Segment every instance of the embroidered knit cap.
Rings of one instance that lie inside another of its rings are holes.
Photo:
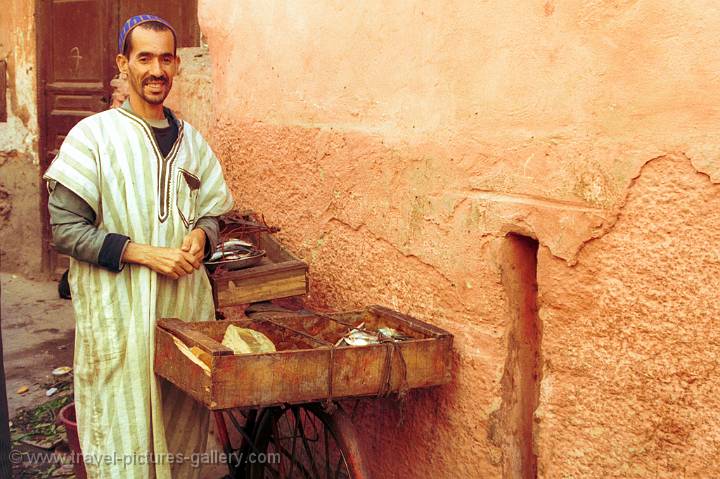
[[[119,34],[118,45],[118,52],[123,53],[124,48],[127,37],[134,28],[144,23],[153,21],[158,22],[168,27],[172,32],[176,42],[177,42],[177,38],[176,31],[169,22],[157,16],[148,14],[140,14],[142,15],[137,15],[130,18],[125,22]]]

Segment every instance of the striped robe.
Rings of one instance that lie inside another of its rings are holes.
[[[186,461],[179,463],[177,454],[189,455],[205,450],[209,421],[207,410],[173,386],[155,376],[153,370],[155,328],[156,318],[173,317],[188,321],[214,320],[214,308],[210,285],[204,268],[177,280],[170,279],[143,266],[128,264],[118,273],[72,259],[69,277],[76,319],[75,358],[75,401],[80,441],[89,478],[194,478],[200,472]],[[168,156],[163,159],[148,123],[124,109],[113,109],[88,117],[77,124],[69,133],[44,177],[61,183],[84,199],[96,211],[98,228],[129,236],[134,242],[178,249],[198,218],[221,215],[231,209],[233,201],[226,185],[219,162],[202,136],[188,124],[179,120],[179,136]]]

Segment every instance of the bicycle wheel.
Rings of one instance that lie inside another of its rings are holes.
[[[214,411],[215,422],[219,440],[226,457],[229,474],[226,478],[239,479],[246,477],[246,463],[243,459],[253,452],[257,453],[253,443],[255,424],[258,410],[243,411],[239,410]]]
[[[337,408],[333,414],[328,414],[317,404],[310,404],[266,409],[258,420],[254,445],[264,455],[258,455],[247,465],[248,477],[254,479],[364,479],[368,478],[354,427],[350,419],[342,409]]]

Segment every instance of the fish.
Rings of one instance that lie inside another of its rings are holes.
[[[405,335],[390,327],[382,327],[377,329],[377,333],[370,332],[364,329],[364,323],[362,323],[346,334],[335,343],[336,347],[345,345],[348,346],[365,346],[373,344],[378,344],[385,340],[389,340],[398,341],[410,339],[410,337]]]
[[[222,260],[235,260],[250,257],[258,251],[253,244],[243,240],[237,239],[232,239],[219,243],[216,246],[216,250],[207,261],[210,262],[214,262]]]
[[[340,346],[344,344],[350,346],[364,346],[372,344],[377,344],[380,342],[377,335],[364,330],[364,321],[354,328],[340,339],[336,344],[336,346]]]
[[[400,332],[393,328],[387,327],[378,328],[378,332],[379,332],[381,336],[394,340],[405,340],[410,339],[410,337]]]
[[[255,247],[252,243],[242,240],[234,238],[232,238],[221,244],[226,248],[232,248],[240,246],[246,248],[251,248],[251,249]]]

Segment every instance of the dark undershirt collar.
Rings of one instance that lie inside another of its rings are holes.
[[[165,116],[165,120],[150,120],[144,119],[144,121],[150,125],[152,131],[159,149],[163,157],[167,157],[178,137],[179,129],[176,119],[169,108],[163,108]],[[131,106],[129,100],[125,100],[121,107],[125,110],[137,116]]]

